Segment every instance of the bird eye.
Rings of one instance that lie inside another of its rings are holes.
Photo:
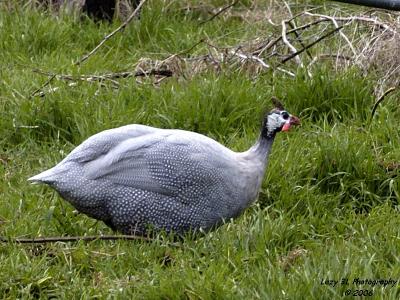
[[[289,116],[288,112],[284,111],[282,113],[281,111],[281,116],[282,114],[283,119],[287,120],[289,117]]]

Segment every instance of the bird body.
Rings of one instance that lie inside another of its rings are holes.
[[[194,132],[172,129],[161,129],[135,124],[104,131],[90,137],[70,153],[67,157],[54,167],[29,179],[31,182],[48,184],[56,190],[79,211],[104,222],[110,227],[125,234],[146,234],[149,229],[163,230],[170,232],[184,233],[190,230],[210,230],[225,220],[236,217],[242,213],[256,198],[262,182],[270,150],[275,134],[268,137],[260,137],[256,144],[245,152],[237,153],[227,148],[210,138]]]

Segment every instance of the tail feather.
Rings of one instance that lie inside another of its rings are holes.
[[[54,172],[54,168],[52,168],[32,177],[28,178],[27,180],[33,184],[38,184],[42,183],[49,184],[53,183],[55,180],[55,176],[57,173],[58,172]]]

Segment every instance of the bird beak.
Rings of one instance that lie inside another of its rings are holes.
[[[296,125],[300,125],[301,123],[300,124],[300,119],[298,117],[291,115],[293,116],[290,116],[289,120],[283,125],[285,126],[283,126],[281,131],[290,131],[288,130],[292,127],[290,126]]]

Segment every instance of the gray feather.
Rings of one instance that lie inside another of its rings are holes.
[[[213,140],[200,134],[184,131],[159,129],[141,125],[129,125],[96,134],[85,141],[75,149],[55,167],[29,179],[30,181],[47,183],[59,192],[61,196],[81,211],[97,219],[102,220],[112,227],[124,233],[145,233],[148,226],[169,231],[184,232],[188,230],[209,229],[227,219],[238,216],[256,197],[261,184],[267,161],[267,156],[272,142],[257,144],[247,152],[235,153]]]

